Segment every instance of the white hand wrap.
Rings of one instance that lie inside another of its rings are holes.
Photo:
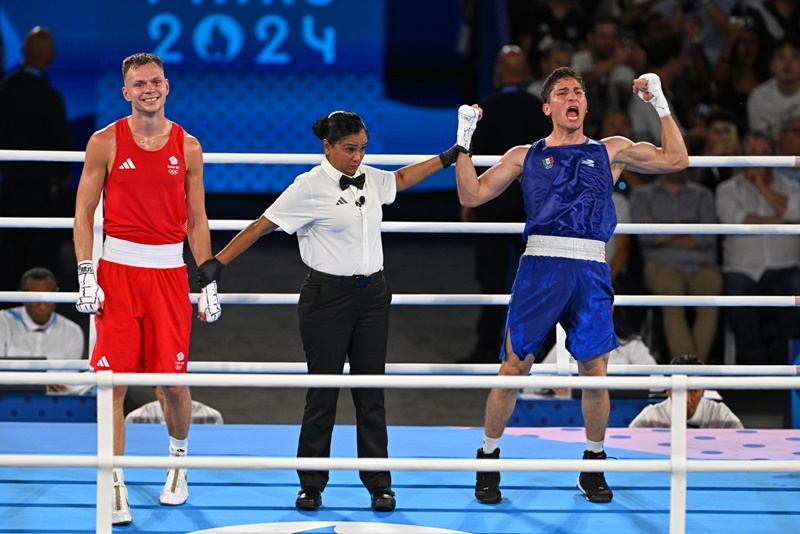
[[[656,110],[660,118],[664,117],[671,114],[666,98],[662,90],[659,76],[652,73],[642,74],[641,78],[648,80],[647,91],[652,94],[652,99],[648,101],[644,99],[644,94],[641,90],[637,93],[640,98],[646,102],[650,103]]]
[[[77,310],[82,313],[95,313],[100,309],[101,305],[105,298],[103,290],[98,285],[93,269],[93,265],[91,261],[81,261],[78,265],[79,298],[76,304]]]
[[[462,105],[458,111],[458,127],[456,144],[469,151],[471,146],[471,138],[477,126],[478,120],[478,110],[470,106]]]
[[[215,322],[221,315],[221,307],[217,290],[217,285],[216,281],[213,281],[201,290],[198,302],[198,313],[207,322]]]

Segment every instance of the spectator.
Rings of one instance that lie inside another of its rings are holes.
[[[787,36],[780,41],[771,56],[769,64],[772,77],[765,82],[755,87],[749,95],[747,105],[749,129],[767,132],[776,140],[783,119],[791,109],[800,106],[800,41],[794,36]]]
[[[762,40],[770,49],[775,47],[784,37],[798,34],[800,30],[800,4],[795,0],[760,0],[756,1],[741,1],[740,6],[733,11],[737,15],[733,20],[738,24],[745,24],[753,27],[760,33]]]
[[[650,234],[638,236],[644,259],[644,284],[646,289],[655,295],[719,295],[722,290],[722,278],[718,269],[716,257],[716,236],[701,234]],[[687,180],[686,170],[675,173],[662,174],[657,181],[635,190],[631,198],[633,221],[641,223],[715,223],[714,199],[710,189]],[[690,326],[684,306],[666,306],[661,308],[663,326],[670,357],[675,357],[689,353],[695,354],[703,361],[707,360],[717,328],[719,310],[715,307],[699,307],[695,309],[694,323]]]
[[[778,136],[778,154],[782,156],[800,156],[800,106],[788,112],[783,121]],[[786,167],[780,169],[780,173],[787,177],[800,183],[800,168],[796,167]]]
[[[706,135],[700,155],[705,156],[740,156],[740,146],[738,118],[728,110],[718,109],[711,111],[704,119]],[[721,182],[731,177],[733,172],[732,167],[696,167],[689,170],[689,179],[714,191]]]
[[[513,41],[519,45],[532,61],[538,61],[538,51],[545,50],[555,41],[569,44],[573,50],[582,48],[588,27],[585,15],[580,2],[573,0],[548,0],[544,2],[509,2],[509,17]],[[545,72],[542,76],[547,76],[550,72]]]
[[[631,93],[630,80],[635,77],[635,70],[628,64],[631,47],[623,45],[620,36],[620,26],[616,19],[605,15],[599,15],[594,20],[591,28],[586,37],[587,48],[575,53],[572,58],[572,67],[581,73],[587,85],[587,99],[590,112],[588,116],[590,120],[587,126],[587,135],[597,136],[603,117],[608,110],[627,106]]]
[[[704,389],[692,389],[687,391],[687,428],[717,428],[740,429],[744,428],[738,417],[723,402],[712,400],[705,396],[706,392]],[[670,428],[672,411],[671,390],[667,389],[668,398],[660,403],[646,406],[638,416],[629,424],[629,428]],[[703,361],[691,355],[685,355],[670,360],[670,365],[702,365]]]
[[[749,95],[755,87],[764,82],[770,77],[768,56],[766,48],[758,33],[752,27],[737,28],[729,34],[723,51],[715,67],[714,76],[717,87],[717,94],[716,103],[719,107],[728,109],[739,117],[748,117],[748,111],[747,103]],[[742,124],[742,135],[746,133],[748,128],[747,124]]]
[[[613,136],[623,136],[632,139],[634,135],[632,129],[630,116],[625,109],[611,109],[606,112],[603,118],[602,126],[599,135],[600,139]],[[626,168],[622,173],[617,183],[619,188],[627,192],[646,183],[640,174]]]
[[[165,424],[164,411],[164,397],[160,387],[155,385],[154,390],[156,399],[130,412],[125,418],[125,423],[140,424],[138,423]],[[191,407],[191,424],[224,424],[223,417],[219,411],[204,404],[198,401],[192,400]]]
[[[45,73],[55,57],[53,34],[46,28],[35,26],[25,37],[22,51],[23,59],[18,69],[0,81],[0,149],[29,150],[73,150],[63,98],[51,85]],[[52,217],[65,215],[64,191],[69,181],[70,164],[59,162],[30,162],[0,161],[0,217]],[[0,235],[0,290],[14,290],[23,272],[33,264],[57,272],[63,231],[48,229],[2,229]]]
[[[537,73],[535,73],[535,78],[528,87],[528,91],[540,99],[544,80],[549,74],[557,68],[571,65],[573,49],[568,43],[554,41],[547,44],[544,48],[539,51],[538,58],[538,64],[539,68]]]
[[[731,11],[741,0],[702,0],[704,1],[672,2],[661,2],[657,9],[664,17],[668,19],[673,30],[679,32],[683,31],[690,40],[690,47],[698,46],[711,64],[716,63],[725,45],[726,36],[732,29],[730,18]]]
[[[683,75],[685,64],[680,35],[672,32],[662,32],[657,35],[649,37],[648,43],[645,47],[648,62],[653,73],[660,77],[663,90],[682,135],[686,138],[687,128],[690,124],[689,111],[690,105],[682,98],[676,98],[674,88],[679,78]],[[629,100],[628,111],[633,128],[634,138],[638,141],[644,141],[656,144],[660,142],[661,126],[657,116],[653,117],[651,111],[641,99],[633,98]]]
[[[1,357],[43,357],[54,360],[77,360],[83,358],[84,350],[84,332],[78,324],[55,312],[56,304],[51,302],[27,302],[22,306],[0,311],[0,343]],[[27,271],[22,275],[19,291],[52,292],[58,291],[55,275],[48,269],[37,267]],[[45,390],[51,394],[84,394],[91,393],[93,387],[88,385],[84,386],[48,385]]]
[[[547,135],[550,129],[549,122],[542,111],[542,101],[526,91],[530,73],[524,52],[517,46],[510,45],[502,47],[497,56],[495,66],[496,91],[480,103],[486,114],[472,138],[472,148],[475,155],[501,155],[515,146],[527,144]],[[506,294],[510,291],[514,270],[525,247],[524,241],[516,234],[480,234],[475,237],[475,259],[476,277],[483,294]],[[507,309],[502,306],[488,305],[482,307],[476,327],[478,341],[472,352],[465,358],[458,359],[458,363],[498,363]],[[519,182],[515,183],[491,201],[475,208],[462,208],[462,220],[484,222],[525,222],[525,213]]]
[[[800,235],[727,235],[723,241],[723,258],[724,286],[726,295],[800,295]],[[741,171],[719,186],[717,193],[716,208],[720,222],[734,224],[779,224],[800,222],[800,183],[789,179],[767,167],[750,167]],[[764,331],[759,325],[758,308],[742,306],[728,308],[727,315],[735,337],[737,362],[741,364],[787,364],[788,340],[800,337],[800,311],[797,307],[777,308],[773,311],[777,319],[772,321],[774,333],[769,340],[764,340]],[[751,132],[745,137],[743,150],[746,156],[769,156],[774,154],[773,142],[767,134],[760,132]]]

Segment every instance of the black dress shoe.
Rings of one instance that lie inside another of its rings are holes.
[[[320,489],[308,487],[302,489],[298,494],[295,505],[299,510],[310,511],[315,511],[319,509],[322,502]]]
[[[395,494],[392,490],[384,488],[379,488],[372,493],[371,498],[371,506],[374,511],[385,512],[389,512],[394,510],[396,506]]]

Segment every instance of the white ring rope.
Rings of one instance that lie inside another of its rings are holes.
[[[526,376],[416,375],[406,374],[384,375],[349,375],[263,374],[249,372],[246,376],[230,373],[212,373],[160,374],[114,373],[110,380],[113,385],[138,386],[169,385],[182,386],[227,387],[245,386],[249,387],[320,388],[388,388],[411,389],[570,388],[633,390],[640,389],[672,390],[676,377],[686,377],[674,370],[660,370],[661,374],[672,373],[672,376],[618,376],[598,377],[576,376]],[[800,389],[800,376],[795,373],[791,376],[687,376],[687,389]],[[68,385],[99,385],[98,377],[112,373],[90,373],[21,371],[0,373],[0,384],[48,385],[56,382]]]
[[[704,295],[699,296],[649,295],[616,295],[614,301],[617,306],[684,306],[751,307],[791,307],[800,305],[800,296],[726,296]],[[391,305],[507,305],[510,295],[460,294],[394,294]],[[254,293],[219,293],[220,302],[224,304],[257,305],[297,304],[299,297],[297,293],[260,294]],[[0,302],[40,302],[73,303],[78,299],[78,292],[40,292],[0,291]],[[197,302],[199,294],[193,292],[190,296],[192,302]]]
[[[286,153],[280,154],[252,153],[205,153],[203,163],[216,164],[227,163],[250,164],[290,164],[315,165],[321,161],[321,154],[296,154]],[[800,157],[794,156],[689,156],[689,167],[800,167]],[[0,160],[15,161],[50,161],[83,162],[85,158],[85,152],[79,151],[4,150],[0,150]],[[367,154],[364,159],[365,163],[372,165],[406,165],[430,159],[431,155],[391,155]],[[500,156],[473,156],[473,161],[476,166],[491,166],[499,161]]]
[[[665,375],[688,374],[699,376],[793,376],[800,375],[800,367],[792,365],[709,365],[697,366],[679,365],[609,364],[607,370],[609,376]],[[307,374],[307,364],[300,362],[245,362],[211,361],[190,361],[187,370],[191,373],[258,373],[281,374]],[[499,369],[499,362],[482,364],[397,364],[387,363],[385,370],[387,375],[496,375]],[[0,358],[0,383],[12,384],[19,380],[20,374],[3,374],[2,371],[90,371],[89,362],[85,359],[28,361]],[[529,375],[548,375],[561,374],[558,364],[548,363],[541,363],[532,366]],[[566,368],[572,376],[578,374],[578,365],[573,363]],[[64,375],[51,373],[47,375],[47,381],[52,382],[54,377],[77,376],[73,374]],[[345,363],[343,374],[349,374],[349,364]],[[84,382],[80,385],[92,385],[94,381]]]
[[[686,391],[693,388],[758,389],[800,389],[800,369],[794,366],[669,366],[609,366],[609,375],[624,374],[629,376],[587,377],[564,375],[577,372],[577,364],[540,364],[526,377],[490,376],[465,376],[497,371],[498,364],[460,365],[387,364],[385,375],[309,375],[302,372],[306,364],[278,363],[190,362],[190,373],[180,375],[62,372],[66,370],[85,370],[88,361],[19,362],[27,366],[1,365],[0,369],[14,368],[14,372],[0,372],[0,384],[97,384],[97,456],[35,455],[0,455],[0,465],[43,467],[97,467],[96,532],[111,533],[111,467],[186,467],[232,469],[294,469],[508,471],[591,471],[670,472],[671,476],[670,534],[685,533],[686,472],[800,472],[800,461],[727,461],[687,460],[686,435]],[[538,387],[608,389],[671,389],[673,394],[670,460],[625,460],[593,464],[574,460],[500,460],[490,463],[478,460],[444,459],[245,458],[212,457],[194,458],[132,457],[113,456],[112,385],[167,385],[300,387],[469,388],[473,389]],[[619,224],[617,234],[800,234],[799,225],[649,224]],[[617,296],[615,304],[635,306],[667,305],[712,306],[795,306],[800,304],[798,297],[652,296]],[[522,233],[523,223],[463,223],[383,222],[383,232],[450,233]],[[800,156],[692,157],[688,158],[692,167],[800,167]],[[204,156],[205,163],[294,164],[318,164],[322,157],[318,154],[261,154],[209,153]],[[394,295],[392,304],[423,304],[506,305],[509,295]],[[85,152],[0,150],[0,161],[84,161]],[[298,294],[221,294],[222,304],[297,304]],[[0,217],[0,228],[72,228],[73,218],[34,218]],[[0,301],[29,302],[33,301],[74,302],[78,293],[0,292]],[[404,165],[428,159],[428,155],[367,155],[364,162],[375,165]],[[209,222],[212,230],[242,230],[250,221],[224,220]],[[475,156],[472,161],[479,166],[494,165],[500,156]],[[16,369],[61,369],[48,373]],[[558,376],[536,376],[556,371]]]
[[[712,224],[690,223],[620,223],[615,230],[616,234],[642,235],[653,234],[696,234],[719,235],[791,235],[800,234],[800,224]],[[417,222],[383,221],[381,227],[382,233],[422,233],[445,234],[521,234],[524,229],[524,223],[462,222]],[[73,229],[74,219],[65,217],[0,217],[0,228],[38,228]],[[239,231],[250,224],[253,220],[230,220],[220,219],[209,221],[210,229],[216,231]]]

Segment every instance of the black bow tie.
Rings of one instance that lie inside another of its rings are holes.
[[[362,173],[361,175],[351,178],[343,174],[340,179],[339,184],[342,190],[346,190],[349,186],[354,185],[359,189],[363,189],[365,181],[365,174]]]

